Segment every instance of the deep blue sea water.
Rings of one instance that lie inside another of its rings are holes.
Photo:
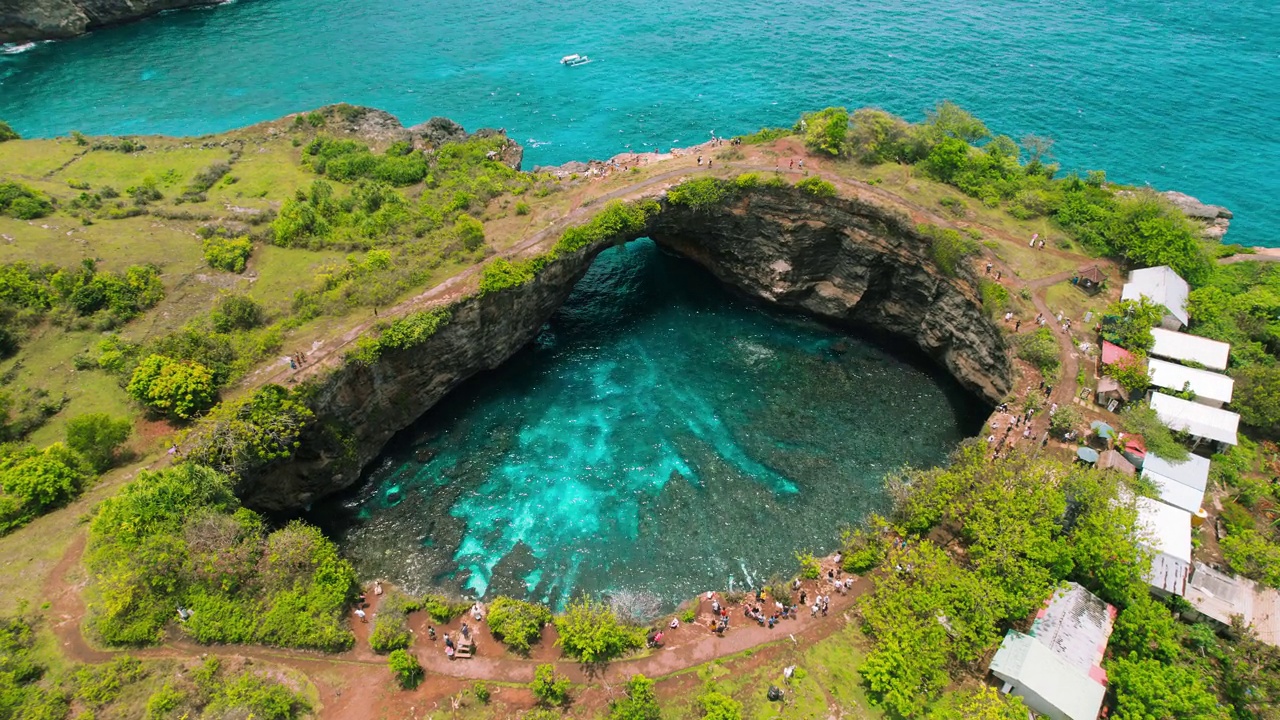
[[[1003,134],[1048,134],[1057,140],[1056,156],[1070,169],[1104,168],[1113,179],[1181,190],[1236,211],[1229,239],[1246,244],[1280,245],[1280,215],[1273,206],[1280,184],[1280,4],[1272,0],[788,0],[702,0],[534,1],[483,3],[448,0],[242,0],[228,5],[175,13],[0,58],[0,115],[24,135],[45,136],[70,132],[197,134],[225,129],[340,100],[388,109],[409,124],[444,114],[469,126],[502,126],[529,148],[528,161],[542,164],[608,156],[628,148],[667,147],[755,129],[764,124],[791,124],[801,111],[833,104],[880,106],[914,120],[942,97],[960,102]],[[568,70],[557,62],[566,53],[587,53],[594,62]]]
[[[482,595],[527,595],[559,605],[573,592],[646,595],[668,605],[708,589],[751,586],[796,569],[795,550],[833,551],[839,527],[886,507],[881,477],[902,464],[932,465],[981,424],[986,409],[933,366],[833,332],[809,320],[764,311],[730,295],[705,271],[642,240],[604,252],[531,346],[493,373],[475,379],[450,396],[395,442],[361,487],[316,509],[312,517],[337,537],[364,577],[385,577],[411,588],[442,587]]]

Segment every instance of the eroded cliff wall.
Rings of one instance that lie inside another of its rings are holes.
[[[22,42],[75,37],[101,26],[136,20],[167,10],[218,4],[221,0],[0,0],[0,42]]]
[[[931,356],[977,396],[995,404],[1011,389],[1012,369],[1001,333],[983,313],[976,285],[969,278],[945,276],[929,257],[929,244],[904,219],[881,207],[838,198],[816,198],[797,189],[760,187],[711,208],[698,209],[666,204],[643,231],[609,239],[556,259],[527,284],[455,303],[449,323],[415,348],[388,353],[371,365],[348,363],[319,381],[312,404],[320,421],[307,435],[294,459],[242,484],[239,492],[247,505],[268,510],[293,510],[353,484],[394,434],[406,427],[466,379],[502,363],[533,338],[567,297],[601,249],[644,236],[709,268],[717,277],[741,292],[845,326],[865,326],[909,340]]]

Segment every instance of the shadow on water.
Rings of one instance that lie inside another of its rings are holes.
[[[509,594],[561,604],[575,593],[633,593],[666,606],[710,588],[753,585],[795,569],[794,550],[832,551],[841,526],[887,508],[880,478],[901,464],[932,465],[980,425],[988,409],[912,347],[834,331],[809,319],[762,308],[729,293],[705,270],[641,240],[603,252],[535,341],[498,369],[470,380],[394,439],[357,487],[316,507],[311,518],[337,537],[362,574],[386,578],[418,591],[432,586],[479,595]]]

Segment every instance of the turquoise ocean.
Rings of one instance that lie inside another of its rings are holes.
[[[1057,157],[1068,169],[1105,169],[1113,179],[1186,192],[1236,212],[1229,239],[1242,244],[1280,246],[1280,215],[1271,206],[1280,184],[1280,5],[1272,0],[878,0],[737,0],[646,0],[476,3],[442,0],[240,0],[226,5],[173,13],[0,57],[0,116],[25,135],[48,136],[70,132],[202,134],[340,101],[384,108],[410,124],[441,114],[469,126],[500,126],[528,147],[529,165],[606,157],[628,149],[663,148],[795,121],[801,111],[832,105],[876,105],[915,120],[942,97],[955,100],[1013,138],[1030,132],[1054,137]],[[557,61],[570,52],[589,55],[591,64],[567,70]]]

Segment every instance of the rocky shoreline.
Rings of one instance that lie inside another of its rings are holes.
[[[0,0],[0,43],[17,43],[72,38],[102,27],[138,20],[164,11],[221,4],[227,0]]]

